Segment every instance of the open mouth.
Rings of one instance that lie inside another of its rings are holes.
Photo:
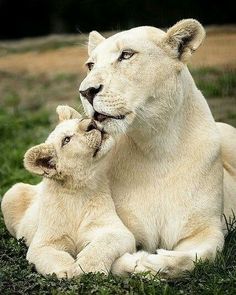
[[[110,118],[113,119],[120,120],[124,119],[126,115],[116,115],[118,116],[107,115],[100,113],[96,111],[95,110],[94,116],[93,116],[95,120],[101,122],[105,121],[105,120]]]

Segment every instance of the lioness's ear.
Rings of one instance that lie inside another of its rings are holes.
[[[205,37],[205,31],[203,27],[197,20],[191,19],[186,19],[180,21],[168,30],[166,35],[164,38],[164,45],[168,46],[171,50],[174,56],[181,60],[183,62],[187,62],[192,53],[200,46]]]
[[[25,153],[24,160],[24,165],[27,170],[33,173],[38,175],[42,175],[47,177],[51,177],[55,175],[57,173],[56,168],[56,153],[54,147],[50,144],[45,143],[38,145],[31,148]]]
[[[65,120],[73,119],[77,119],[78,117],[78,119],[82,118],[81,114],[80,114],[74,109],[68,106],[64,105],[59,105],[56,109],[56,111],[59,117],[59,121],[61,122]]]
[[[92,31],[92,33],[91,31],[89,35],[88,46],[88,55],[91,55],[91,53],[104,39],[105,41],[105,39],[101,34],[96,31]]]

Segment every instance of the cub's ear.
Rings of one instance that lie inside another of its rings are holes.
[[[185,63],[187,62],[191,55],[201,44],[205,37],[205,31],[203,27],[197,20],[191,19],[185,19],[178,22],[172,27],[168,30],[164,39],[164,46],[167,46],[171,51],[174,57],[180,60]]]
[[[68,106],[64,105],[59,105],[56,110],[57,113],[59,117],[59,121],[61,122],[65,120],[73,119],[77,119],[78,117],[78,119],[82,118],[81,114],[80,114],[74,109]]]
[[[50,144],[44,143],[39,145],[38,145],[31,148],[25,153],[24,160],[24,165],[26,169],[30,172],[35,174],[40,175],[47,177],[52,177],[57,174],[56,167],[56,153],[54,147]]]
[[[103,41],[105,40],[105,39],[101,34],[96,31],[92,31],[92,33],[91,31],[89,35],[88,46],[88,55],[90,56],[92,51]]]

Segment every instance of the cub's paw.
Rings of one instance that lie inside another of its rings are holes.
[[[72,269],[74,265],[74,259],[70,259],[72,260],[66,263],[62,263],[57,265],[54,265],[54,269],[52,269],[51,274],[53,273],[58,277],[56,278],[61,279],[65,278],[69,279],[73,277],[72,273]]]
[[[107,270],[103,262],[95,260],[87,259],[78,259],[74,264],[71,270],[72,277],[76,277],[86,273],[101,273],[108,274],[109,270],[109,269]]]
[[[65,269],[53,271],[54,272],[52,273],[56,275],[58,279],[68,278],[68,279],[72,278],[72,272],[70,267],[69,269]]]

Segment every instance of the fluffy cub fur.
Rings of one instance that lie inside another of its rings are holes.
[[[49,136],[45,143],[33,147],[26,152],[24,162],[26,169],[33,173],[43,176],[43,181],[35,186],[19,183],[14,186],[3,196],[2,209],[6,225],[11,234],[17,238],[24,237],[29,248],[27,254],[27,260],[35,265],[38,272],[44,275],[55,273],[58,278],[75,276],[85,272],[109,272],[113,261],[126,252],[133,252],[135,248],[134,237],[118,218],[111,196],[106,175],[106,161],[105,156],[113,145],[114,141],[112,137],[100,131],[95,123],[89,119],[72,119],[79,114],[61,106],[58,110],[61,122]]]

